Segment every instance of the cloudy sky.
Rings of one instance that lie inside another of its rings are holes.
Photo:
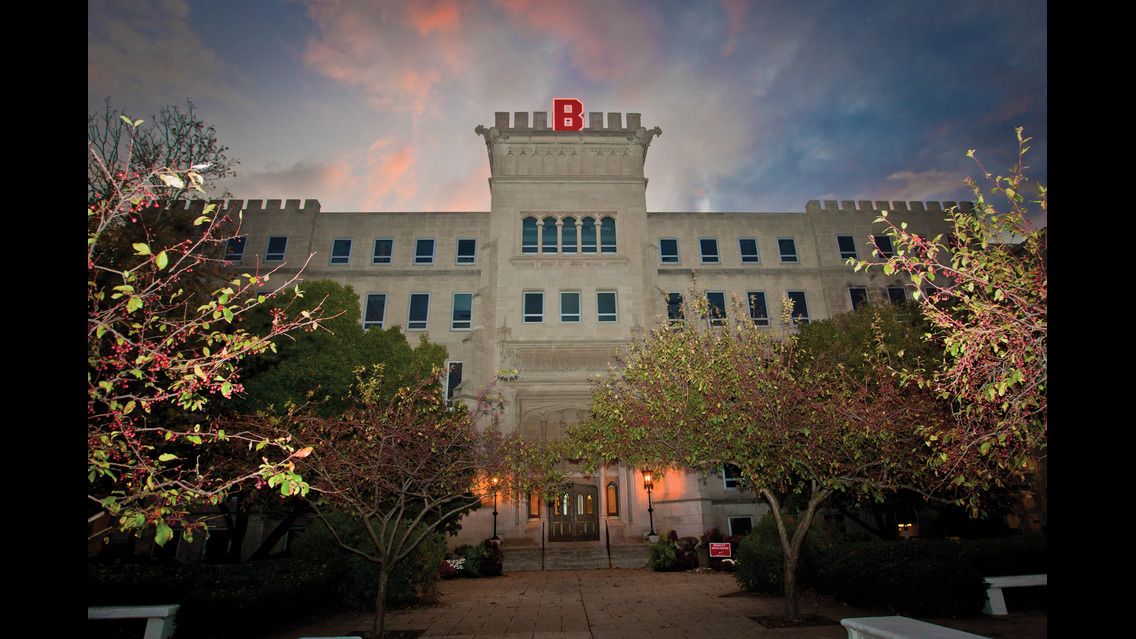
[[[663,129],[647,159],[647,204],[650,211],[802,211],[807,199],[967,199],[963,178],[978,171],[965,152],[973,148],[991,171],[1003,172],[1015,158],[1014,127],[1023,125],[1034,140],[1028,162],[1037,181],[1047,183],[1047,11],[1045,1],[918,2],[857,0],[717,1],[466,0],[289,2],[268,0],[232,2],[90,0],[88,4],[88,109],[101,108],[104,99],[142,118],[164,104],[184,104],[188,97],[241,163],[228,188],[238,198],[319,198],[325,211],[489,210],[488,163],[476,124],[492,125],[494,111],[551,111],[552,97],[578,97],[589,111],[641,112],[644,126]]]

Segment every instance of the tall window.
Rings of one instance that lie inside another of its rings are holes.
[[[430,295],[427,293],[411,293],[410,300],[407,330],[426,330],[428,325],[429,307],[429,301]]]
[[[329,264],[347,264],[350,258],[352,239],[335,239],[332,243],[332,247],[330,260]]]
[[[454,293],[453,300],[451,326],[451,330],[469,330],[471,327],[473,293]]]
[[[543,292],[524,292],[523,297],[523,323],[538,323],[543,322]]]
[[[393,248],[393,239],[384,238],[374,239],[374,244],[372,262],[374,264],[390,264],[392,260]]]
[[[245,250],[247,240],[247,236],[231,237],[227,243],[224,260],[229,261],[239,261],[243,258],[243,254]]]
[[[891,237],[886,235],[875,235],[873,238],[876,250],[877,257],[884,258],[891,258],[894,254],[893,246]]]
[[[581,235],[582,253],[597,253],[597,243],[595,219],[589,216],[582,218]]]
[[[580,322],[580,293],[577,291],[562,291],[560,294],[560,318],[561,322],[570,323],[576,323]]]
[[[725,293],[720,291],[715,292],[707,292],[709,322],[711,326],[720,326],[725,324],[726,312]]]
[[[446,401],[452,401],[457,387],[462,383],[463,367],[463,362],[451,360],[446,362]]]
[[[533,519],[540,518],[541,514],[541,504],[538,493],[530,492],[528,496],[528,518]]]
[[[265,262],[274,262],[283,261],[285,257],[288,238],[287,236],[273,236],[269,238],[265,256]]]
[[[606,253],[615,253],[617,249],[615,220],[610,217],[604,217],[601,222],[600,235],[601,252]]]
[[[701,262],[707,264],[716,264],[720,262],[719,257],[717,240],[713,238],[703,238],[699,240],[700,246]]]
[[[854,237],[850,235],[842,235],[837,237],[838,248],[841,259],[857,258],[857,252]]]
[[[684,320],[682,309],[683,297],[682,293],[667,293],[666,298],[668,324],[677,324]]]
[[[432,264],[434,260],[434,239],[430,238],[416,239],[415,259],[414,264]]]
[[[749,291],[746,293],[750,317],[754,324],[760,326],[768,326],[770,322],[767,307],[765,293],[760,291]]]
[[[372,327],[383,328],[385,316],[386,294],[369,294],[366,300],[366,304],[363,327],[367,329]]]
[[[861,306],[868,303],[868,292],[866,288],[862,287],[849,287],[849,294],[851,303],[853,310],[857,309]]]
[[[573,217],[565,217],[562,221],[561,248],[562,252],[566,254],[573,254],[577,253],[577,236],[576,219]]]
[[[739,238],[739,247],[742,264],[755,264],[759,263],[759,257],[756,238]]]
[[[541,253],[557,253],[557,234],[556,219],[553,217],[545,217],[543,220],[543,226],[541,232]]]
[[[457,239],[457,251],[456,264],[476,264],[476,239],[466,238]]]
[[[602,291],[597,293],[597,320],[600,322],[614,322],[618,320],[617,303],[617,296],[615,291]]]
[[[618,486],[613,480],[606,485],[605,493],[606,509],[606,516],[619,516]]]
[[[794,238],[779,238],[778,243],[781,263],[798,263],[799,261]]]
[[[723,481],[725,489],[737,489],[741,487],[742,481],[742,476],[740,468],[734,464],[723,464],[722,471]]]
[[[678,240],[673,238],[665,238],[660,240],[660,258],[662,264],[680,264],[678,245]]]
[[[795,323],[802,324],[809,323],[809,314],[804,291],[788,291],[787,296],[793,303],[792,318]]]
[[[522,253],[529,254],[538,252],[538,230],[536,218],[532,217],[527,217],[523,219],[522,228]]]

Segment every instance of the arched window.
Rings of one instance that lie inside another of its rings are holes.
[[[522,253],[536,253],[538,250],[537,219],[533,217],[527,217],[523,219],[522,236]]]
[[[606,489],[606,516],[619,516],[618,485],[613,481],[607,484]]]
[[[573,217],[565,217],[563,220],[563,228],[561,238],[561,249],[563,253],[577,253],[577,236],[576,219]]]
[[[606,253],[616,253],[616,235],[615,220],[610,217],[604,217],[601,222],[600,235],[601,252]]]
[[[557,236],[556,219],[553,217],[545,217],[543,220],[543,225],[541,233],[541,253],[557,253]]]
[[[585,216],[582,220],[581,237],[582,253],[596,253],[597,249],[596,240],[596,228],[594,218]]]

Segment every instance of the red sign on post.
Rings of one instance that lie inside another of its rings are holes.
[[[584,128],[583,105],[581,100],[573,98],[554,98],[553,111],[553,131],[579,131]]]
[[[731,551],[731,543],[709,543],[709,556],[713,558],[729,558],[732,556]]]

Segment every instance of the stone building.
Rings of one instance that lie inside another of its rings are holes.
[[[451,368],[449,392],[460,400],[495,382],[504,400],[503,426],[540,440],[554,440],[589,413],[592,376],[608,374],[613,353],[676,310],[681,298],[694,288],[706,292],[712,305],[726,309],[732,298],[742,299],[755,323],[768,326],[780,317],[782,297],[792,298],[799,321],[827,318],[865,301],[906,300],[910,284],[877,271],[857,273],[845,265],[847,257],[871,257],[869,238],[880,209],[889,209],[919,232],[945,232],[943,209],[954,202],[809,201],[802,212],[647,212],[644,160],[661,129],[643,127],[638,113],[591,113],[583,131],[552,131],[544,112],[496,113],[492,127],[477,126],[490,163],[491,210],[476,212],[328,212],[315,200],[232,201],[227,206],[244,209],[243,239],[230,244],[228,258],[235,266],[279,266],[287,274],[306,264],[305,279],[329,278],[352,286],[360,296],[364,326],[400,326],[413,343],[421,333],[448,349]],[[593,542],[641,540],[649,527],[647,496],[638,470],[615,464],[592,473],[575,472],[573,490],[551,504],[534,503],[525,496],[502,496],[496,530],[509,543]],[[729,468],[716,475],[672,471],[654,485],[654,530],[694,536],[711,527],[734,533],[745,532],[767,508],[752,494],[739,490]],[[490,536],[490,507],[466,519],[459,543]]]

